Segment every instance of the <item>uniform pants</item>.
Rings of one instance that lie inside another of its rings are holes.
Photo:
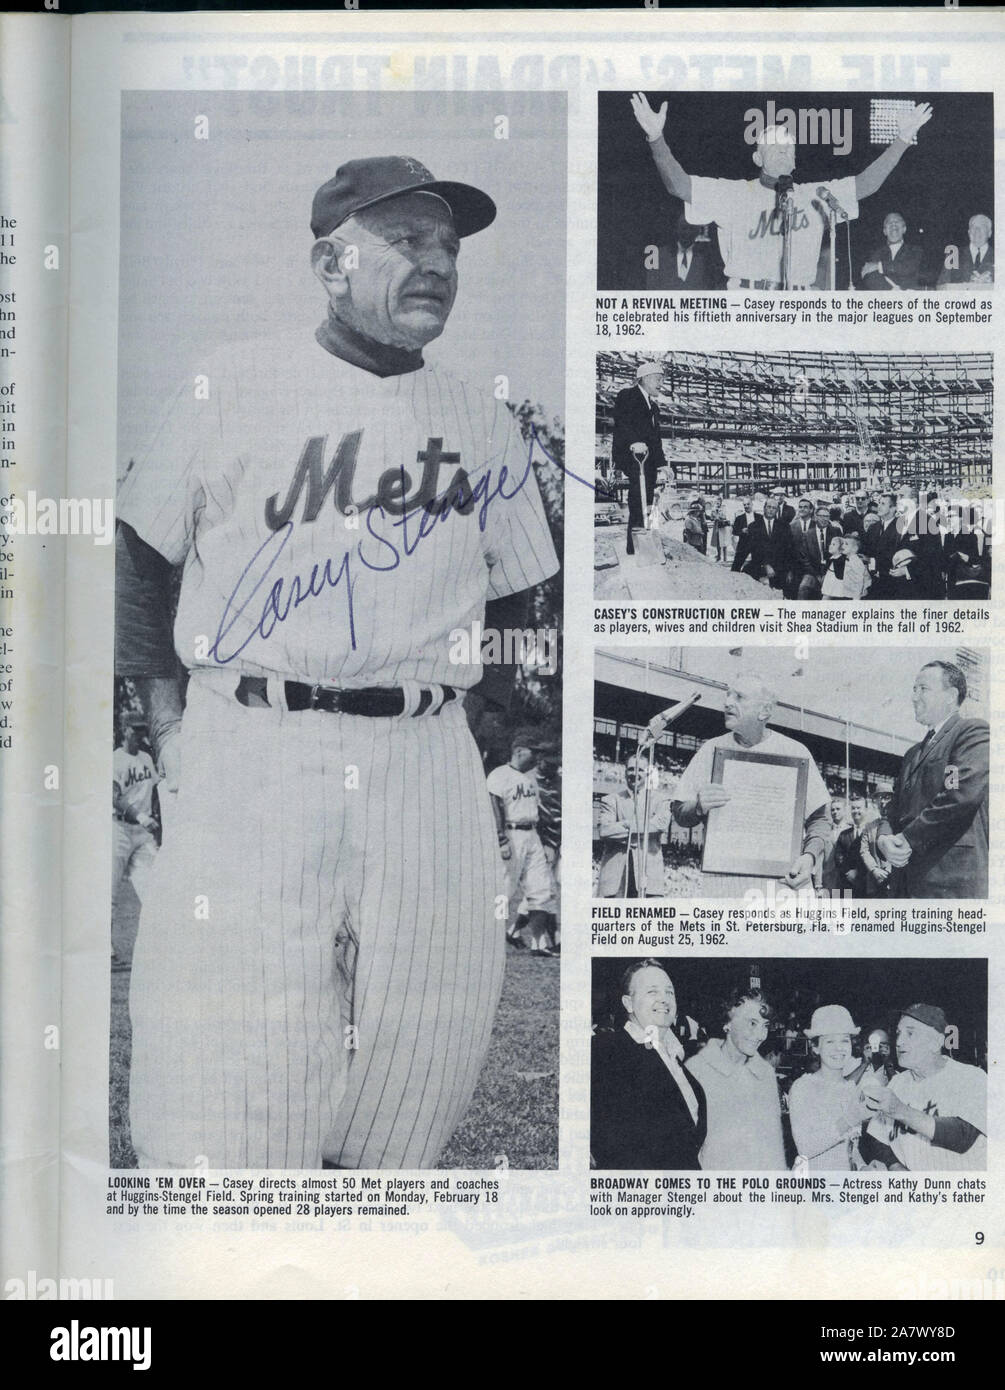
[[[431,1168],[468,1106],[487,1050],[503,978],[505,943],[495,914],[503,867],[482,766],[459,700],[435,716],[387,719],[284,709],[270,682],[271,709],[245,709],[233,696],[239,672],[192,676],[181,733],[181,784],[141,917],[131,983],[133,1046],[130,1109],[133,1139],[141,1167],[313,1168],[325,1158],[344,1168]]]

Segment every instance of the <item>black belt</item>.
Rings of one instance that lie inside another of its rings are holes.
[[[505,822],[505,829],[534,830],[532,829],[537,829],[537,823],[535,822],[514,823],[510,822]]]
[[[401,688],[379,687],[363,689],[338,689],[292,681],[285,681],[284,692],[287,708],[293,712],[311,710],[368,717],[394,717],[402,715],[406,707],[405,693]],[[250,705],[252,697],[268,706],[267,682],[264,677],[242,676],[235,692],[238,702],[246,706]],[[430,688],[423,688],[413,718],[424,714],[433,703],[434,695]],[[438,714],[443,706],[459,696],[453,687],[443,686],[443,703],[432,714]]]

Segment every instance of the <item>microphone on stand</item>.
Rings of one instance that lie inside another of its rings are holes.
[[[821,185],[816,189],[816,196],[825,204],[838,220],[848,221],[848,214],[840,203],[826,187]]]
[[[686,699],[660,712],[650,720],[647,726],[647,735],[646,742],[655,742],[670,724],[675,722],[688,710],[702,699],[701,691],[694,691]]]
[[[793,186],[793,179],[791,175],[782,175],[777,178],[775,186],[776,204],[776,210],[780,210],[784,208],[791,199]]]

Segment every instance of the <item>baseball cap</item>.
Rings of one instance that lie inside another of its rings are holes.
[[[657,361],[643,361],[637,365],[635,376],[637,380],[641,380],[647,376],[657,374],[662,374],[662,364]]]
[[[900,1017],[909,1017],[921,1022],[941,1034],[945,1034],[948,1024],[945,1013],[941,1007],[923,1003],[917,1003],[902,1009]]]
[[[450,208],[458,236],[464,237],[484,229],[495,219],[497,209],[493,200],[481,190],[463,183],[437,180],[422,163],[411,157],[395,155],[352,160],[340,166],[333,177],[320,187],[314,195],[310,225],[315,238],[325,237],[360,210],[409,192],[420,191],[438,195]]]
[[[804,1030],[805,1037],[811,1038],[834,1034],[854,1035],[859,1033],[859,1027],[855,1025],[849,1011],[842,1006],[829,1005],[815,1009],[811,1021],[810,1027]]]

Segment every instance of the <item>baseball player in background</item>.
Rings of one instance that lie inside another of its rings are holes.
[[[157,853],[155,834],[157,822],[153,812],[153,793],[160,776],[149,753],[140,748],[140,730],[146,728],[141,716],[126,713],[122,720],[122,740],[113,753],[113,843],[112,920],[116,922],[122,884],[127,875],[142,904],[148,878]],[[118,959],[113,947],[112,958]]]
[[[513,931],[523,903],[526,908],[528,933],[531,939],[533,955],[543,957],[558,954],[548,945],[550,918],[556,911],[554,881],[550,864],[539,834],[539,789],[534,767],[538,757],[537,739],[525,731],[514,733],[510,762],[489,772],[487,783],[495,814],[500,847],[507,869],[508,922],[507,939],[513,940]]]
[[[920,127],[930,119],[933,111],[928,103],[917,104],[899,120],[899,137],[858,175],[824,182],[793,183],[798,144],[784,124],[763,128],[751,154],[759,175],[750,181],[692,176],[675,159],[664,136],[668,104],[666,100],[655,112],[642,92],[631,96],[633,113],[646,138],[659,175],[668,192],[685,203],[684,215],[691,224],[716,223],[728,288],[781,289],[783,241],[780,194],[790,188],[792,203],[791,289],[804,289],[814,284],[828,211],[817,192],[821,186],[851,220],[857,219],[859,202],[878,191],[903,156]]]
[[[494,202],[471,185],[439,181],[416,159],[390,155],[346,162],[313,198],[311,263],[328,299],[321,327],[222,350],[176,397],[120,493],[117,580],[119,673],[139,678],[165,783],[177,800],[141,919],[132,980],[131,1131],[140,1165],[227,1168],[431,1168],[470,1102],[487,1049],[503,977],[505,946],[494,911],[504,869],[479,752],[466,724],[464,698],[481,668],[450,664],[449,633],[483,620],[486,600],[519,594],[559,568],[527,450],[506,406],[424,361],[423,349],[445,329],[457,293],[460,243],[494,221]],[[183,572],[171,647],[167,599],[175,566]],[[183,706],[177,659],[189,677]]]

